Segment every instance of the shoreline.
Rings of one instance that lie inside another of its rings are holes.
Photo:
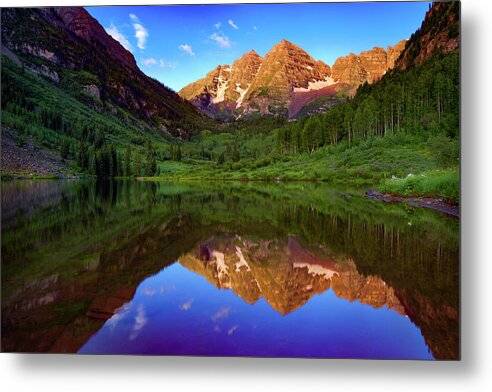
[[[459,206],[448,202],[440,198],[408,196],[409,197],[390,194],[386,193],[382,193],[373,189],[371,189],[365,192],[365,196],[370,199],[381,201],[387,203],[405,203],[413,207],[426,208],[442,213],[455,218],[460,219],[460,210]]]
[[[413,207],[427,208],[458,219],[460,218],[460,211],[459,204],[454,204],[449,202],[442,198],[430,197],[408,196],[403,196],[395,194],[384,193],[372,188],[364,192],[360,184],[356,187],[361,191],[361,195],[369,199],[391,204],[398,203],[405,203]],[[258,183],[284,184],[289,183],[316,183],[323,184],[340,185],[335,182],[310,179],[269,179],[265,178],[251,179],[220,178],[216,177],[194,178],[193,177],[187,178],[180,177],[166,178],[160,176],[150,177],[140,176],[142,177],[116,177],[112,179],[119,180],[152,181],[163,182],[198,182],[202,181],[225,182]],[[97,177],[80,175],[64,176],[37,176],[15,175],[2,173],[2,182],[16,180],[70,180],[97,179]]]

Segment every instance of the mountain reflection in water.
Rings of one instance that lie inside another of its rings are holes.
[[[2,206],[21,210],[2,223],[2,347],[6,351],[211,355],[287,356],[353,358],[452,359],[459,358],[458,221],[435,213],[365,200],[356,194],[341,192],[323,185],[271,185],[235,184],[207,185],[159,184],[128,181],[102,184],[78,182],[45,184],[51,203],[39,196],[39,182],[34,197],[44,201],[33,211],[28,186],[10,182],[8,195],[16,195],[30,208],[24,214],[15,201],[2,200]]]

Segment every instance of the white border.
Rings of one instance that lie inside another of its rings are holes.
[[[186,392],[252,390],[279,391],[376,391],[480,391],[491,390],[492,352],[491,292],[492,282],[492,232],[489,225],[492,220],[492,185],[492,128],[490,121],[492,102],[490,98],[492,67],[491,57],[492,41],[491,29],[492,21],[490,0],[462,0],[462,264],[462,362],[411,362],[389,361],[336,360],[252,359],[156,357],[128,357],[0,354],[0,384],[5,391],[51,392],[55,390],[78,390],[86,392],[94,389],[112,391],[162,391],[177,390]],[[1,6],[78,5],[80,1],[58,0],[44,1],[22,0],[3,0]],[[108,5],[139,4],[136,0],[118,0],[114,1],[86,0],[89,5]],[[174,2],[163,0],[146,0],[140,4],[165,4]],[[181,0],[173,3],[204,4],[198,1]],[[207,3],[226,3],[235,2],[215,0]]]

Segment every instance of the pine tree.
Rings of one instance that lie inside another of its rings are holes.
[[[141,176],[142,172],[142,159],[140,154],[137,154],[135,163],[134,174],[136,176]]]
[[[235,141],[232,148],[232,161],[234,162],[238,162],[240,159],[240,153],[237,141]]]
[[[177,146],[176,157],[176,161],[181,161],[182,157],[182,155],[181,146],[179,145]]]
[[[124,162],[124,175],[128,177],[129,177],[132,175],[131,158],[131,149],[128,145],[125,151]]]
[[[111,165],[110,164],[111,168],[109,175],[111,177],[115,177],[119,176],[120,171],[118,165],[118,155],[116,149],[113,145],[111,145],[109,151],[110,155],[109,157]]]
[[[145,175],[148,176],[152,176],[156,175],[157,171],[157,168],[156,153],[152,146],[150,142],[149,141],[146,145],[146,154],[145,171]]]
[[[70,145],[68,141],[69,140],[63,139],[62,142],[60,150],[60,154],[62,159],[65,160],[69,157],[70,151]]]
[[[87,147],[84,141],[79,142],[79,148],[77,158],[77,163],[79,167],[83,170],[85,170],[89,169],[89,157]]]
[[[221,165],[225,163],[225,155],[224,151],[222,151],[218,158],[217,163],[217,164]]]

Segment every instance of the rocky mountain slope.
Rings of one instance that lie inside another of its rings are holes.
[[[59,154],[37,145],[33,142],[32,138],[20,141],[16,133],[6,127],[2,127],[1,142],[0,167],[2,172],[5,172],[15,176],[34,175],[43,177],[48,176],[65,177],[69,176],[70,170],[67,162],[62,159]]]
[[[299,47],[286,40],[282,40],[268,52],[254,80],[246,94],[243,103],[245,111],[259,111],[263,114],[281,114],[286,108],[292,96],[297,91],[317,89],[334,84],[330,77],[331,71],[329,66],[312,58],[309,54]]]
[[[315,59],[301,48],[286,40],[282,40],[269,51],[263,59],[254,51],[248,52],[230,66],[222,64],[201,79],[184,87],[179,93],[184,98],[190,101],[201,110],[211,116],[232,115],[239,116],[250,113],[287,115],[294,118],[306,104],[322,97],[334,97],[341,91],[351,96],[360,84],[367,82],[372,83],[380,79],[388,69],[392,68],[396,59],[405,45],[405,40],[388,49],[376,48],[363,52],[358,55],[352,54],[337,59],[333,67]]]
[[[386,49],[375,47],[368,51],[364,51],[357,55],[352,53],[346,56],[340,57],[336,60],[332,67],[332,77],[339,82],[348,84],[354,89],[364,82],[373,83],[380,79],[389,69],[393,68],[396,60],[405,46],[406,41],[402,40],[395,45],[391,46]]]
[[[143,120],[164,132],[185,137],[195,129],[204,118],[192,105],[159,82],[145,75],[138,67],[132,54],[105,32],[102,26],[82,7],[61,7],[59,8],[7,8],[2,10],[2,52],[26,69],[50,79],[54,83],[64,88],[68,85],[68,81],[77,77],[83,91],[104,104],[105,109],[113,112],[120,108]]]
[[[413,66],[421,64],[436,53],[446,54],[458,50],[460,42],[460,5],[459,1],[452,1],[448,2],[434,2],[427,12],[421,26],[410,38],[401,54],[395,64],[395,69],[404,70]]]
[[[220,65],[210,72],[203,78],[185,87],[178,93],[184,98],[189,100],[202,111],[213,116],[217,116],[221,110],[230,111],[240,107],[245,95],[254,79],[262,62],[262,58],[253,50],[246,53],[231,65]]]
[[[354,95],[358,87],[365,82],[374,83],[379,80],[391,69],[404,70],[415,65],[421,64],[436,53],[451,53],[459,48],[459,2],[436,2],[430,7],[420,28],[408,40],[403,40],[387,48],[376,47],[358,54],[353,53],[337,58],[331,67],[313,58],[301,48],[286,40],[279,42],[262,59],[254,52],[255,66],[246,72],[242,71],[243,65],[239,60],[231,66],[220,66],[202,79],[183,88],[178,94],[189,100],[206,113],[213,116],[222,115],[239,117],[252,113],[286,115],[291,118],[301,113],[315,113],[320,106],[323,111],[336,104],[340,93],[350,96]],[[247,81],[237,77],[230,81],[233,75],[248,75]],[[236,93],[226,94],[231,91]]]

